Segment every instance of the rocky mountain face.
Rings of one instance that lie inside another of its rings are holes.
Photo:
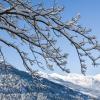
[[[98,96],[98,98],[92,95],[82,92],[81,92],[76,89],[70,87],[66,85],[66,86],[63,85],[52,81],[48,79],[41,77],[33,77],[29,74],[25,72],[17,70],[17,69],[11,66],[6,66],[2,64],[0,64],[0,100],[100,100]]]

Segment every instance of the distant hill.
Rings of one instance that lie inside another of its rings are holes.
[[[20,71],[15,68],[11,66],[4,67],[6,66],[2,64],[0,66],[0,100],[100,100],[98,99],[94,96],[87,94],[83,92],[79,92],[79,90],[72,88],[68,86],[65,86],[61,84],[54,82],[51,81],[51,80],[41,77],[33,77],[27,73],[22,71]]]

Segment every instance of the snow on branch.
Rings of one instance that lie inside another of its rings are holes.
[[[45,64],[51,69],[53,69],[53,67],[55,64],[60,67],[63,71],[69,72],[69,69],[66,69],[65,66],[67,62],[66,59],[68,54],[63,54],[60,49],[62,48],[58,47],[57,46],[57,40],[53,37],[59,38],[63,36],[64,37],[69,41],[76,50],[80,62],[81,70],[81,71],[84,75],[87,67],[86,62],[89,62],[84,58],[88,58],[94,66],[99,65],[98,60],[100,59],[100,55],[94,55],[93,56],[93,52],[97,52],[100,54],[100,45],[97,40],[95,36],[90,35],[91,30],[78,24],[78,22],[80,18],[80,14],[78,14],[70,20],[63,22],[62,19],[61,12],[63,11],[63,7],[60,7],[54,6],[51,8],[46,8],[39,4],[34,6],[35,5],[30,5],[32,4],[28,2],[33,2],[30,0],[2,0],[4,1],[0,2],[0,30],[4,30],[13,39],[14,39],[18,40],[20,44],[20,41],[24,44],[22,45],[27,45],[27,47],[30,51],[32,55],[32,58],[29,58],[28,55],[27,51],[22,51],[20,47],[10,42],[10,40],[5,40],[2,38],[0,38],[0,42],[3,42],[4,44],[9,46],[16,50],[17,52],[20,56],[26,69],[30,71],[32,74],[32,68],[30,68],[28,63],[26,62],[29,61],[31,65],[36,64],[40,67],[43,68],[45,65],[43,65],[43,61],[45,61]],[[42,61],[39,61],[37,55],[41,57]],[[9,6],[3,5],[4,2],[8,4]],[[19,23],[22,22],[23,20],[23,23]],[[3,52],[1,51],[0,51],[1,53]]]

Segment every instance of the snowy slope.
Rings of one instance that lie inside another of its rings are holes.
[[[83,90],[80,91],[76,89],[78,88],[82,88],[66,81],[63,81],[63,79],[59,79],[55,74],[49,75],[44,73],[43,75],[45,76],[41,77],[33,77],[29,74],[25,72],[17,70],[17,69],[11,66],[4,67],[6,66],[4,65],[0,65],[0,100],[100,100],[99,97],[100,96],[96,96],[89,93],[90,91],[87,93]],[[43,78],[44,77],[46,78]],[[58,83],[55,83],[56,82]]]
[[[79,74],[74,74],[76,73],[72,74],[72,73],[66,75],[62,75],[55,73],[49,74],[42,72],[38,72],[40,73],[42,77],[46,78],[54,82],[61,84],[65,86],[68,86],[82,92],[86,93],[90,93],[90,95],[99,96],[100,96],[100,74],[93,76],[86,76]]]

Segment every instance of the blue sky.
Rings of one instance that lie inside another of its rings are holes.
[[[63,13],[62,14],[63,20],[67,21],[69,19],[76,15],[78,13],[82,14],[81,15],[81,18],[79,23],[84,26],[91,28],[92,30],[91,34],[96,35],[96,36],[100,43],[100,10],[99,12],[100,8],[100,0],[56,0],[56,3],[60,6],[64,6],[64,8],[65,8]],[[64,52],[66,52],[70,53],[68,59],[68,65],[67,63],[66,67],[70,68],[72,73],[80,73],[80,68],[79,61],[77,57],[77,54],[73,48],[69,44],[68,46],[66,41],[66,47],[64,44],[63,46],[64,42],[64,41],[60,43],[60,44],[64,50]],[[22,70],[25,70],[24,67],[20,67],[22,66],[22,63],[17,59],[20,59],[17,54],[6,47],[4,47],[8,49],[5,50],[7,56],[9,57],[9,61],[14,65],[16,65],[16,67]],[[94,75],[95,74],[99,74],[100,72],[100,66],[96,67],[98,68],[94,68],[92,67],[88,68],[87,73],[88,74]],[[34,0],[34,3],[37,3],[39,1],[43,2],[44,4],[45,5],[49,7],[49,6],[51,7],[53,3],[53,0]],[[61,74],[63,74],[63,73],[60,69],[56,67],[55,70],[55,72],[57,72]],[[50,72],[50,73],[52,72],[47,69],[46,72]]]
[[[61,6],[65,6],[63,7],[65,8],[63,13],[62,16],[65,21],[76,15],[78,13],[80,13],[81,17],[80,22],[78,22],[82,25],[92,29],[92,30],[91,34],[95,35],[100,43],[100,18],[99,20],[100,16],[100,0],[56,0],[56,3]],[[78,61],[77,55],[76,53],[72,47],[67,45],[67,47],[65,51],[69,52],[70,54],[68,60],[68,64],[66,65],[69,69],[70,68],[72,73],[80,73],[80,69],[79,60]],[[87,71],[87,74],[92,74],[90,75],[99,74],[100,72],[100,66],[94,68],[93,67],[89,67]],[[52,1],[54,0],[41,0],[45,3],[44,4],[49,6],[52,5]],[[62,45],[65,43],[60,44]],[[58,69],[57,71],[59,71]],[[61,71],[60,73],[62,73]]]

